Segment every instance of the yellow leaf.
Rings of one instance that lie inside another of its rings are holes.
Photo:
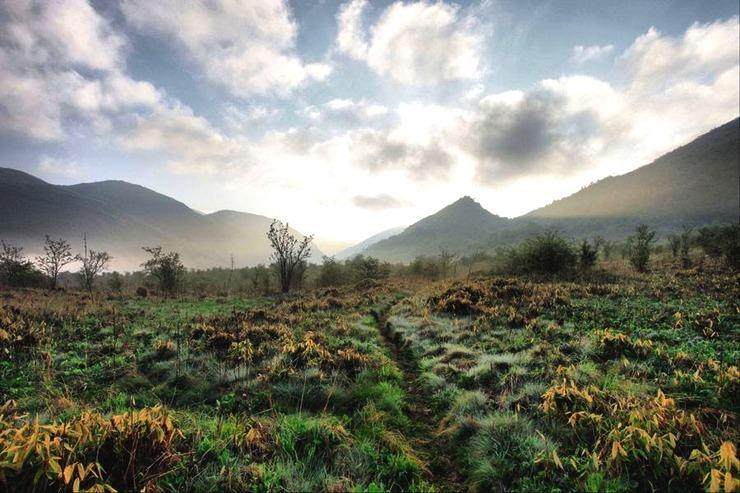
[[[726,472],[724,478],[724,489],[725,493],[732,493],[735,491],[734,487],[735,481],[732,476],[731,472]]]
[[[73,493],[78,493],[80,490],[80,479],[78,478],[76,478],[73,484]]]
[[[611,455],[611,459],[614,460],[616,459],[618,455],[625,456],[625,458],[627,454],[626,452],[621,445],[622,444],[618,441],[614,441],[612,446]]]
[[[64,469],[63,475],[65,484],[69,484],[71,478],[74,471],[74,465],[72,464],[68,464]]]
[[[716,469],[712,469],[710,475],[711,476],[709,490],[711,493],[717,493],[721,491],[722,476],[720,471]]]
[[[552,457],[552,458],[555,463],[561,470],[564,469],[563,465],[557,453],[557,451],[553,450]]]
[[[733,467],[740,468],[740,463],[736,456],[736,450],[734,444],[730,442],[723,442],[719,450],[719,461],[721,465],[725,471],[730,471]]]

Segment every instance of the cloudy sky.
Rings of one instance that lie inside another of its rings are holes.
[[[0,4],[0,165],[22,169],[55,183],[121,179],[145,185],[204,211],[234,209],[288,219],[293,227],[328,241],[353,242],[390,227],[407,224],[467,194],[495,213],[513,217],[568,194],[604,176],[624,173],[738,115],[740,82],[738,0],[704,2],[668,0],[567,0],[547,2],[523,0],[440,1],[300,0],[121,0],[3,0]]]

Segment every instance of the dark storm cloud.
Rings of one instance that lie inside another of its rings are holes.
[[[541,87],[525,93],[518,98],[482,101],[478,118],[472,123],[466,142],[466,148],[478,161],[478,178],[485,183],[502,182],[525,176],[552,174],[565,176],[577,171],[588,163],[585,150],[590,139],[603,133],[603,126],[595,114],[587,110],[574,111],[569,105],[569,99],[556,89]]]
[[[483,106],[480,120],[473,125],[471,136],[471,153],[479,159],[480,166],[479,173],[484,180],[506,179],[534,172],[549,158],[562,139],[557,130],[556,123],[562,106],[556,96],[544,92],[525,94],[523,99],[517,103],[499,102]]]

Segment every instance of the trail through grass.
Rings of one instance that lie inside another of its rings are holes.
[[[406,401],[407,407],[405,411],[410,421],[410,425],[407,431],[407,438],[414,447],[420,457],[424,459],[428,465],[429,479],[440,491],[448,492],[465,490],[464,478],[459,474],[459,468],[450,453],[450,449],[445,442],[445,438],[439,435],[438,421],[429,406],[428,398],[425,394],[419,378],[418,364],[412,355],[403,348],[398,338],[393,338],[389,332],[387,316],[394,303],[386,303],[373,309],[372,314],[381,335],[383,344],[385,345],[394,361],[403,374],[403,387],[406,394]]]

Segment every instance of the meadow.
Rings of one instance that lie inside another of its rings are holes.
[[[560,280],[523,276],[475,275],[434,281],[404,279],[368,280],[336,288],[316,288],[284,296],[140,296],[117,293],[15,289],[0,292],[0,480],[0,491],[454,491],[738,491],[740,468],[736,452],[740,387],[740,275],[708,262],[689,269],[666,265],[649,273],[597,271],[589,275]]]

